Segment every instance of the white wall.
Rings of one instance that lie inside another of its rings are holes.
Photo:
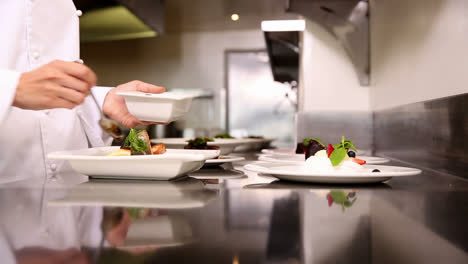
[[[114,85],[134,79],[139,79],[164,86],[168,88],[186,88],[219,89],[224,87],[224,50],[229,49],[259,49],[265,47],[263,36],[261,30],[240,30],[236,31],[200,32],[190,32],[164,35],[154,38],[112,42],[82,44],[82,56],[87,64],[97,72],[100,85]]]
[[[171,33],[155,38],[84,44],[81,50],[83,60],[97,73],[100,85],[113,86],[136,79],[163,86],[169,89],[179,88],[186,89],[205,89],[213,91],[215,97],[214,102],[198,101],[194,103],[185,124],[180,122],[180,126],[218,130],[224,128],[224,99],[223,94],[224,88],[224,51],[231,49],[265,49],[265,42],[261,29],[256,30],[238,30]]]
[[[372,82],[371,93],[371,105],[374,110],[379,110],[410,103],[454,95],[468,92],[468,0],[372,0],[371,5],[371,34],[372,38],[371,59]]]
[[[301,77],[300,88],[302,91],[302,103],[301,110],[305,112],[324,112],[355,111],[369,111],[370,107],[369,98],[369,88],[360,86],[358,79],[350,60],[345,51],[335,38],[320,26],[307,20],[306,27],[303,36],[303,44],[301,58],[301,67],[300,71]]]

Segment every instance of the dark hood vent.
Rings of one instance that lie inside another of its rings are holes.
[[[369,39],[369,14],[370,16],[369,3],[367,0],[288,0],[288,4],[287,11],[302,15],[322,26],[328,31],[336,37],[343,46],[350,58],[358,75],[359,79],[361,85],[369,85],[370,68]]]
[[[264,33],[270,64],[272,71],[274,80],[278,82],[285,83],[298,82],[299,56],[299,31],[285,31],[271,32],[265,31]]]
[[[84,42],[114,40],[136,38],[156,36],[164,33],[164,0],[73,0],[77,9],[82,10],[84,14],[80,20],[81,39]]]

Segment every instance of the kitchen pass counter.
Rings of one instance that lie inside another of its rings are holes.
[[[39,259],[44,263],[50,260],[64,259],[66,263],[81,260],[85,263],[339,263],[468,263],[468,182],[452,176],[426,171],[417,176],[391,180],[382,184],[354,186],[328,186],[276,181],[273,177],[259,176],[252,172],[244,172],[241,166],[252,160],[216,168],[203,169],[192,177],[173,182],[117,181],[91,180],[73,173],[61,175],[45,183],[31,179],[0,185],[0,263],[8,263],[15,254],[21,263]]]

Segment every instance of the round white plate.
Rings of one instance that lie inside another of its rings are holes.
[[[250,151],[254,150],[258,151],[264,148],[268,148],[269,147],[271,142],[275,140],[275,138],[244,138],[240,140],[243,140],[245,143],[247,143],[237,149],[239,151]]]
[[[226,156],[219,156],[218,158],[214,159],[210,159],[205,161],[205,167],[208,166],[216,166],[221,165],[225,163],[227,163],[241,161],[245,160],[245,158],[244,157]]]
[[[272,162],[277,163],[290,164],[303,165],[305,161],[305,157],[304,154],[293,154],[281,156],[267,154],[265,155],[260,155],[258,159],[262,161]],[[377,157],[362,156],[358,156],[358,158],[366,161],[366,164],[381,164],[389,162],[390,160],[385,158]]]
[[[351,172],[319,172],[307,171],[304,166],[292,165],[283,165],[264,163],[259,163],[255,164],[250,164],[243,166],[247,170],[259,173],[271,175],[279,179],[302,182],[327,183],[376,183],[385,181],[393,177],[408,176],[416,175],[421,173],[421,170],[412,168],[392,166],[376,165],[368,165],[362,166],[367,169],[365,171]],[[381,172],[372,172],[373,169],[379,169]]]
[[[218,138],[214,138],[214,141],[206,143],[210,146],[213,145],[220,147],[220,155],[227,155],[234,151],[235,148],[241,145],[250,143],[250,141],[245,139],[230,139]],[[151,139],[151,143],[161,143],[165,144],[167,148],[183,149],[188,143],[187,142],[191,138],[159,138],[155,139]]]

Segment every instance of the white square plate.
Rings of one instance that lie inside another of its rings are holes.
[[[118,95],[124,96],[128,110],[134,116],[141,120],[146,121],[168,123],[180,119],[187,114],[190,108],[192,100],[197,95],[193,94],[188,94],[173,92],[166,92],[157,94],[138,92],[117,92]]]
[[[159,155],[112,156],[105,156],[121,147],[116,146],[114,147],[108,147],[92,148],[79,150],[55,152],[48,155],[48,159],[63,160],[68,160],[74,170],[80,173],[97,178],[112,178],[135,179],[170,180],[185,175],[201,168],[207,159],[211,159],[219,156],[219,150],[181,150],[167,149],[166,153]]]

